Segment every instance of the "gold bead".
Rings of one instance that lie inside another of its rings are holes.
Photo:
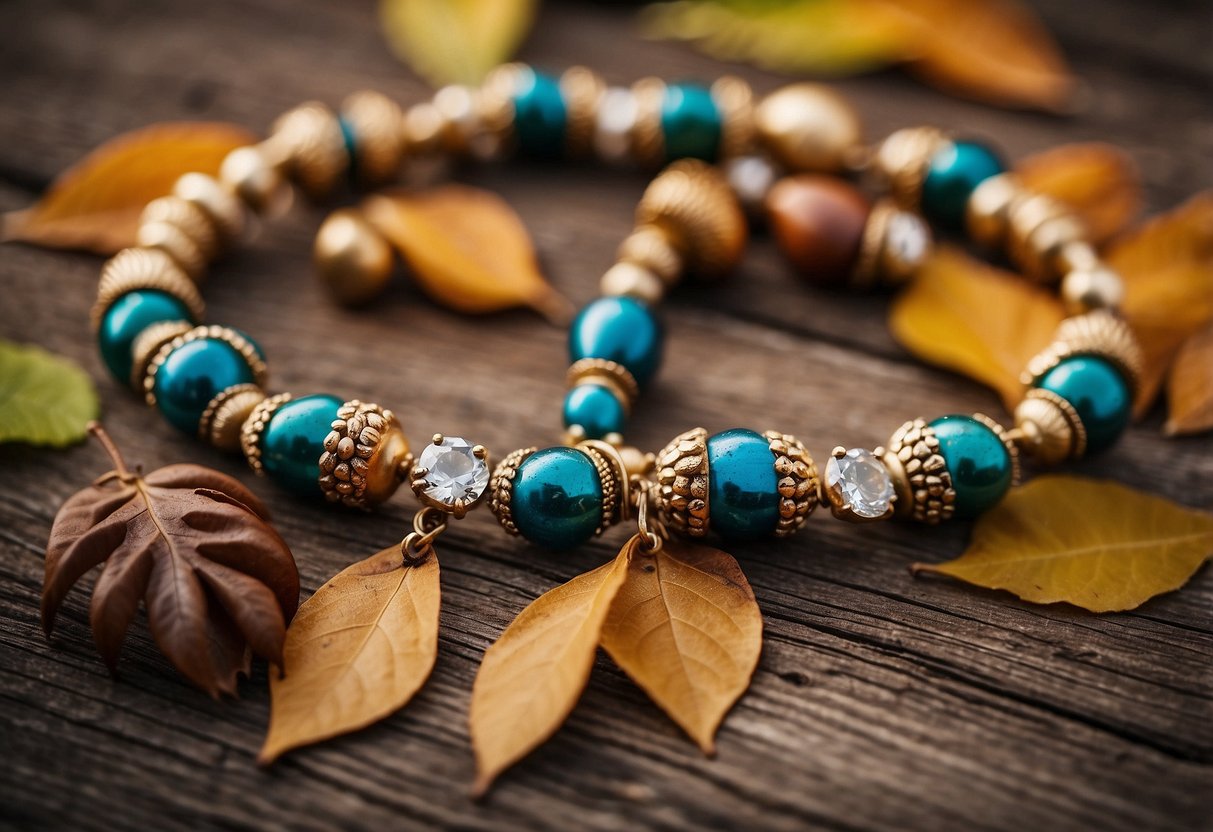
[[[1093,246],[1086,239],[1069,243],[1062,248],[1058,256],[1058,266],[1063,274],[1072,271],[1094,269],[1102,265],[1101,259]]]
[[[845,168],[848,160],[862,144],[862,125],[856,111],[847,101],[827,87],[810,83],[798,83],[786,86],[768,95],[758,104],[754,114],[757,136],[772,156],[793,171],[824,172],[838,172]]]
[[[348,169],[349,159],[344,137],[338,118],[329,108],[319,102],[307,102],[280,116],[273,126],[270,138],[264,143],[267,156],[273,165],[282,167],[314,199],[321,199],[329,195],[341,181]]]
[[[559,87],[567,108],[565,144],[570,158],[583,158],[589,155],[592,149],[598,104],[606,88],[605,82],[593,71],[581,66],[573,66],[566,70],[559,79]]]
[[[641,225],[625,238],[618,248],[617,257],[619,261],[631,263],[654,273],[667,285],[672,285],[677,282],[683,271],[685,261],[675,245],[669,233],[656,225]]]
[[[1062,253],[1066,247],[1084,240],[1087,235],[1086,229],[1082,222],[1073,215],[1068,213],[1059,215],[1043,222],[1030,233],[1021,251],[1021,255],[1024,259],[1019,265],[1030,275],[1041,281],[1054,281],[1064,273],[1062,262]]]
[[[196,203],[171,195],[158,198],[147,204],[140,216],[140,225],[158,222],[166,223],[177,227],[192,240],[206,259],[210,260],[217,254],[221,243],[218,228],[205,209]]]
[[[408,441],[394,413],[375,404],[353,400],[343,404],[324,443],[324,451],[318,461],[319,482],[327,500],[353,507],[366,508],[387,500],[409,475],[413,460]]]
[[[215,227],[221,242],[230,242],[240,237],[245,228],[246,210],[240,199],[213,177],[199,173],[187,173],[178,179],[174,186],[173,195],[193,204],[204,210]]]
[[[266,399],[266,393],[255,384],[238,384],[223,390],[211,400],[200,417],[198,434],[202,440],[221,450],[235,451],[240,449],[242,427],[245,421],[256,406]]]
[[[946,462],[940,451],[940,444],[934,430],[921,418],[904,423],[890,438],[887,451],[880,457],[892,476],[896,496],[895,507],[896,515],[933,525],[950,518],[954,515],[956,494]]]
[[[910,279],[930,256],[933,249],[933,237],[929,226],[918,214],[901,210],[891,198],[878,201],[869,214],[863,233],[858,259],[849,280],[850,285],[859,288],[870,288],[878,284],[898,285]]]
[[[134,390],[142,395],[144,388],[144,380],[152,360],[159,352],[164,345],[193,328],[193,323],[184,321],[162,321],[151,324],[138,334],[132,344],[132,372],[129,382]]]
[[[1123,301],[1125,291],[1123,282],[1119,274],[1104,265],[1097,265],[1093,267],[1069,271],[1061,281],[1061,295],[1069,314],[1076,315],[1098,309],[1117,309]]]
[[[697,539],[706,535],[709,527],[709,468],[707,448],[707,431],[702,428],[694,428],[676,437],[656,455],[656,468],[661,514],[667,526],[672,530]]]
[[[259,476],[265,475],[263,462],[261,458],[261,440],[265,429],[268,425],[277,409],[292,399],[292,394],[284,392],[261,400],[252,409],[242,424],[240,434],[240,448],[250,468]]]
[[[871,162],[871,169],[879,184],[887,189],[900,206],[908,210],[918,210],[922,187],[931,159],[947,140],[943,132],[933,127],[914,127],[900,129],[887,137],[879,146]]]
[[[1042,194],[1029,194],[1011,204],[1008,213],[1007,253],[1011,260],[1033,280],[1044,281],[1056,276],[1051,270],[1050,263],[1066,243],[1082,240],[1083,229],[1061,203],[1049,196]]]
[[[118,253],[103,266],[98,288],[98,295],[90,316],[94,331],[98,330],[103,316],[116,299],[132,291],[143,289],[164,292],[179,300],[186,306],[193,321],[200,321],[204,316],[205,309],[203,300],[195,284],[169,255],[160,249],[128,248]]]
[[[704,276],[718,276],[727,272],[739,261],[744,249],[747,233],[745,217],[727,182],[716,168],[697,160],[685,159],[668,166],[646,189],[636,211],[636,225],[655,225],[667,231],[689,268]]]
[[[793,436],[775,431],[766,431],[762,434],[768,441],[773,456],[779,496],[779,517],[774,533],[776,537],[786,537],[798,531],[818,504],[820,489],[820,481],[816,466],[805,445]]]
[[[633,158],[642,166],[655,167],[661,164],[665,155],[664,137],[662,129],[662,120],[666,86],[660,78],[647,77],[639,80],[632,85],[631,90],[636,107],[636,116],[631,135],[631,150]]]
[[[1023,191],[1013,174],[1005,173],[984,179],[974,190],[966,203],[966,229],[971,239],[982,245],[993,248],[1003,245],[1007,237],[1010,207],[1023,196]]]
[[[517,536],[519,531],[512,518],[512,509],[511,509],[513,485],[518,469],[527,458],[536,451],[536,446],[516,450],[505,456],[495,469],[490,479],[489,490],[489,507],[503,529],[509,534]]]
[[[752,87],[742,79],[734,76],[725,75],[720,77],[711,85],[710,92],[712,99],[721,115],[721,136],[719,157],[724,159],[742,155],[749,151],[753,144],[756,131],[755,122],[755,110]]]
[[[664,294],[665,285],[660,277],[650,270],[629,262],[618,262],[605,272],[600,281],[600,293],[605,296],[624,296],[639,299],[651,305],[659,303]]]
[[[566,374],[566,386],[570,389],[582,383],[593,383],[607,388],[628,410],[638,400],[640,393],[639,385],[632,373],[621,364],[607,359],[593,358],[584,358],[572,363]]]
[[[515,115],[514,98],[520,89],[527,74],[533,72],[527,65],[515,62],[500,65],[491,70],[475,94],[475,107],[484,131],[491,135],[498,146],[503,147],[508,145],[512,135]]]
[[[342,116],[353,132],[355,139],[356,172],[360,180],[371,185],[377,185],[394,179],[403,158],[404,140],[400,128],[403,114],[398,104],[388,97],[375,91],[365,90],[356,92],[345,99],[342,105]]]
[[[391,246],[357,209],[347,208],[333,212],[324,222],[316,236],[313,253],[314,261],[319,277],[334,298],[342,304],[355,305],[367,302],[381,293],[391,276],[393,268],[393,254]]]
[[[233,150],[224,158],[219,171],[219,180],[257,213],[277,215],[285,212],[286,205],[285,200],[289,198],[289,192],[281,172],[273,166],[263,150],[256,146],[245,146]]]
[[[431,102],[421,102],[410,107],[405,113],[401,125],[403,146],[407,157],[432,155],[441,149],[445,124],[443,116]]]
[[[136,236],[136,244],[144,249],[164,251],[188,276],[195,284],[204,278],[207,265],[207,260],[199,246],[178,226],[162,222],[140,224]]]
[[[444,150],[453,155],[470,154],[478,158],[487,159],[494,155],[500,145],[499,139],[487,130],[482,120],[478,92],[470,87],[459,85],[449,85],[438,90],[431,101],[444,122],[440,141]]]
[[[1014,413],[1015,423],[1020,435],[1016,444],[1025,452],[1042,463],[1050,465],[1081,456],[1085,452],[1086,440],[1085,429],[1077,412],[1069,402],[1051,391],[1033,388],[1017,406]]]

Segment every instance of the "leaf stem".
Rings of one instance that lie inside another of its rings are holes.
[[[87,430],[102,446],[113,463],[116,471],[120,478],[124,480],[129,479],[131,475],[118,448],[99,421],[93,420],[87,424]]]

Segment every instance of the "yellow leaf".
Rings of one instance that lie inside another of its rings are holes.
[[[1047,194],[1067,204],[1085,224],[1094,242],[1101,242],[1124,230],[1141,212],[1142,200],[1140,173],[1132,158],[1123,150],[1110,144],[1095,142],[1063,145],[1029,156],[1017,164],[1015,170],[1018,177],[1030,191]]]
[[[1049,343],[1064,314],[1060,303],[1054,296],[1015,275],[974,260],[953,247],[941,246],[918,274],[911,286],[894,301],[888,322],[894,337],[919,358],[964,374],[997,390],[1010,410],[1014,408],[1024,393],[1018,377],[1029,360]]]
[[[232,124],[204,122],[173,122],[153,125],[118,136],[100,146],[59,176],[34,207],[4,215],[0,241],[21,241],[53,248],[83,249],[106,255],[135,244],[139,216],[148,202],[170,193],[178,177],[189,172],[216,174],[224,157],[233,149],[256,142],[254,134]]]
[[[850,74],[881,67],[911,55],[913,44],[901,17],[887,13],[885,0],[811,0],[788,3],[753,2],[744,3],[709,0],[683,0],[646,6],[640,21],[646,37],[694,42],[701,51],[721,60],[748,62],[768,70],[836,75]]]
[[[1213,325],[1189,337],[1182,347],[1171,369],[1168,385],[1168,419],[1163,431],[1170,436],[1199,433],[1213,428]]]
[[[748,686],[761,653],[762,619],[752,590],[734,557],[718,549],[670,540],[652,557],[638,552],[628,565],[627,579],[611,606],[602,634],[602,645],[614,660],[708,754],[714,753],[714,735],[725,714]]]
[[[434,300],[464,314],[481,314],[523,305],[532,307],[554,322],[567,323],[571,310],[567,301],[548,285],[540,273],[531,239],[520,218],[504,200],[490,192],[462,185],[448,185],[417,193],[394,192],[370,198],[362,205],[367,219],[400,251],[421,287]]]
[[[287,750],[366,727],[402,708],[420,688],[432,670],[437,653],[440,594],[438,562],[432,555],[419,565],[404,567],[399,546],[390,547],[338,573],[301,606],[287,632],[284,653],[284,676],[270,675],[272,707],[270,727],[257,761],[268,765]]]
[[[1054,39],[1035,15],[1017,0],[885,0],[886,15],[900,15],[913,33],[919,52],[906,68],[942,90],[995,105],[1061,111],[1068,107],[1076,84]]]
[[[394,53],[435,86],[457,83],[476,84],[494,67],[510,59],[532,26],[537,0],[380,0],[380,19],[384,33]]]
[[[1213,551],[1213,515],[1182,507],[1162,498],[1112,482],[1065,476],[1044,476],[1014,490],[975,524],[972,542],[962,557],[940,564],[913,564],[912,571],[944,574],[991,589],[1005,589],[1028,601],[1042,604],[1064,602],[1098,613],[1133,609],[1154,596],[1181,587]]]
[[[1135,409],[1140,416],[1153,402],[1182,343],[1213,320],[1213,191],[1204,191],[1170,212],[1153,218],[1116,242],[1106,254],[1107,264],[1121,275],[1125,286],[1125,295],[1121,310],[1141,343],[1145,359],[1142,386]]]
[[[615,560],[547,592],[523,610],[485,654],[473,688],[469,724],[479,772],[473,793],[484,794],[499,774],[549,738],[571,713],[590,675],[603,624],[612,601],[627,575],[627,564],[638,538],[630,539]]]

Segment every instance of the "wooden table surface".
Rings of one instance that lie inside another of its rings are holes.
[[[945,559],[962,551],[967,527],[853,526],[818,518],[789,545],[735,547],[765,613],[765,648],[752,688],[723,724],[717,759],[706,760],[623,674],[602,657],[576,713],[556,738],[506,776],[485,804],[467,799],[473,766],[465,723],[471,683],[483,651],[522,607],[547,589],[604,560],[620,545],[616,535],[556,557],[500,535],[487,511],[472,516],[441,542],[444,589],[440,654],[433,677],[407,710],[364,732],[291,755],[267,772],[253,765],[269,710],[264,666],[242,685],[239,702],[213,702],[185,683],[156,651],[141,622],[130,633],[119,681],[111,680],[91,645],[85,590],[71,595],[50,644],[36,622],[44,545],[58,504],[107,466],[95,444],[60,452],[7,446],[0,450],[0,826],[17,829],[219,828],[744,829],[1209,829],[1213,806],[1213,572],[1205,568],[1186,588],[1126,614],[1097,616],[907,574],[911,561]],[[86,3],[8,0],[0,15],[0,209],[27,205],[58,171],[110,136],[160,119],[225,119],[264,131],[277,113],[308,97],[336,104],[349,91],[371,86],[412,102],[427,90],[388,54],[370,2],[102,0]],[[209,318],[253,332],[270,354],[274,389],[374,399],[398,410],[415,440],[437,431],[470,437],[502,452],[558,439],[565,334],[522,311],[473,322],[436,308],[401,279],[383,302],[356,314],[331,306],[309,270],[310,242],[324,211],[303,206],[219,265],[206,288]],[[820,460],[834,444],[877,445],[905,418],[1001,408],[990,391],[918,363],[892,342],[885,326],[887,299],[810,291],[788,276],[767,239],[757,239],[741,272],[720,286],[679,290],[667,305],[668,353],[661,377],[636,413],[633,440],[654,449],[689,426],[776,428],[802,436]],[[1209,4],[1067,1],[1042,10],[1087,84],[1084,112],[1068,119],[999,111],[946,98],[894,72],[843,82],[876,135],[913,123],[934,123],[994,137],[1013,157],[1069,140],[1109,139],[1130,150],[1143,169],[1151,211],[1168,208],[1212,181]],[[87,326],[100,260],[9,245],[0,250],[0,336],[43,345],[80,361],[98,382],[107,426],[132,463],[202,462],[241,477],[267,500],[298,561],[306,595],[349,562],[399,539],[413,508],[403,497],[372,517],[355,516],[298,502],[253,477],[240,462],[183,439],[105,375]],[[531,228],[552,281],[578,303],[592,297],[646,181],[640,174],[513,163],[460,172],[461,179],[502,192]],[[628,6],[548,4],[521,57],[551,69],[583,61],[621,83],[645,74],[712,79],[727,68],[680,46],[640,41]],[[1197,506],[1213,505],[1213,442],[1162,440],[1156,412],[1107,455],[1074,466]],[[760,92],[783,79],[742,69]]]

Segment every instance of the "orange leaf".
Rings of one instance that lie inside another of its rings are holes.
[[[522,305],[532,307],[554,321],[566,322],[570,313],[568,302],[550,287],[540,273],[531,239],[522,221],[506,202],[492,192],[461,185],[449,185],[414,194],[399,192],[368,198],[363,207],[367,219],[400,251],[421,287],[436,301],[464,314],[482,314]]]
[[[1139,416],[1152,404],[1179,349],[1188,338],[1213,320],[1213,191],[1205,191],[1174,210],[1150,220],[1117,242],[1106,254],[1107,264],[1119,273],[1124,281],[1125,296],[1121,309],[1141,343],[1145,360],[1142,388],[1135,408]]]
[[[1029,156],[1016,165],[1016,175],[1030,191],[1047,194],[1067,204],[1085,224],[1094,242],[1101,242],[1124,230],[1142,211],[1142,199],[1140,173],[1132,158],[1124,151],[1113,145],[1095,142],[1063,145]]]
[[[431,672],[437,655],[440,593],[438,560],[432,555],[419,565],[403,566],[400,546],[392,546],[338,573],[301,606],[286,634],[283,676],[270,674],[272,709],[270,727],[257,761],[267,765],[288,750],[368,726],[402,708],[422,686]]]
[[[708,754],[714,753],[714,735],[724,716],[749,685],[761,652],[762,620],[753,592],[735,559],[725,552],[709,547],[670,540],[653,556],[636,555],[628,565],[626,581],[612,604],[602,634],[602,645],[616,662]]]
[[[1024,600],[1042,604],[1065,602],[1099,613],[1133,609],[1156,595],[1179,588],[1213,552],[1213,515],[1179,506],[1167,500],[1111,482],[1057,475],[1040,477],[1015,490],[976,522],[970,546],[960,558],[940,564],[913,564],[912,571],[944,574],[988,588],[1009,590]]]
[[[897,298],[891,309],[889,325],[894,337],[919,358],[964,374],[997,390],[1010,410],[1022,397],[1023,389],[1018,377],[1029,360],[1049,343],[1064,314],[1060,302],[1049,293],[1012,274],[979,262],[952,247],[942,245],[920,271],[909,288]]]
[[[235,148],[256,142],[255,135],[235,125],[210,122],[172,122],[151,125],[119,136],[103,144],[58,177],[41,199],[32,208],[4,214],[0,240],[26,242],[52,248],[81,249],[109,255],[135,244],[139,216],[148,202],[170,193],[176,180],[187,172],[217,173],[224,157]]]
[[[943,90],[995,105],[1062,111],[1068,107],[1076,84],[1054,39],[1035,15],[1016,0],[885,0],[890,15],[900,14],[915,33],[919,56],[907,64],[908,70]]]
[[[473,688],[469,724],[479,772],[473,793],[484,794],[499,774],[549,738],[571,713],[590,675],[603,624],[612,601],[627,576],[627,564],[639,538],[629,539],[615,560],[547,592],[524,609],[485,654]]]
[[[1209,326],[1192,336],[1183,345],[1171,369],[1168,385],[1168,402],[1169,416],[1163,431],[1169,436],[1199,433],[1213,428],[1213,326]]]

